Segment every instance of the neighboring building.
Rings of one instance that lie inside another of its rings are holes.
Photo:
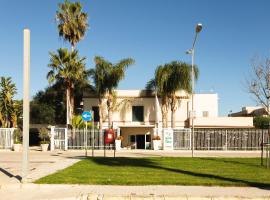
[[[157,119],[160,125],[162,122],[162,116],[159,108],[156,113],[156,101],[155,96],[152,91],[140,90],[116,90],[117,100],[115,104],[115,110],[112,117],[113,127],[118,129],[124,138],[122,145],[125,147],[134,146],[139,149],[145,149],[150,145],[152,136],[155,134],[155,129],[157,126]],[[195,114],[194,127],[217,127],[224,128],[229,127],[231,128],[236,127],[253,127],[253,122],[252,118],[230,118],[228,117],[218,118],[218,94],[194,94],[194,108]],[[182,91],[177,93],[178,105],[175,115],[176,115],[176,128],[190,128],[190,121],[189,114],[191,110],[191,105],[190,96],[186,93]],[[84,110],[93,110],[95,114],[95,121],[99,122],[98,111],[98,100],[96,96],[90,93],[85,93],[83,98],[84,104]],[[105,115],[105,119],[103,124],[104,128],[108,128],[107,110],[102,111]],[[171,113],[169,109],[168,114],[168,125],[170,128],[171,122]],[[159,97],[159,107],[161,107],[161,100]],[[106,102],[103,102],[105,109],[106,107]]]
[[[248,117],[261,116],[268,115],[266,110],[264,110],[266,109],[260,106],[245,106],[247,107],[242,107],[242,111],[237,112],[229,114],[228,116],[233,117],[245,117],[250,116]]]

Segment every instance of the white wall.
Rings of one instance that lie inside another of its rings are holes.
[[[208,117],[218,117],[218,95],[216,94],[195,94],[194,97],[194,108],[196,117],[203,117],[203,113],[204,111],[208,111]],[[191,103],[189,103],[189,109],[191,112]]]

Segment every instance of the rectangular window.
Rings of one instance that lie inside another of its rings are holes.
[[[132,106],[132,121],[137,122],[144,122],[144,107],[142,106]]]
[[[151,142],[151,135],[146,135],[146,142]]]
[[[92,110],[94,111],[94,122],[99,122],[99,107],[97,106],[92,106]]]
[[[204,117],[209,117],[209,112],[208,111],[204,111],[202,112],[203,116]]]
[[[135,135],[131,135],[129,136],[130,138],[130,142],[133,143],[135,142]]]

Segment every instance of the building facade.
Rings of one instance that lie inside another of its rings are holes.
[[[156,133],[158,135],[157,128],[162,129],[161,98],[156,98],[153,92],[144,90],[116,90],[116,98],[114,104],[114,109],[112,117],[113,128],[118,129],[120,133],[123,137],[122,146],[129,148],[145,149],[150,148],[152,139]],[[234,118],[234,122],[230,121],[230,118],[223,119],[219,119],[218,114],[218,94],[194,94],[194,106],[195,116],[194,125],[198,127],[215,127],[217,126],[222,127],[224,121],[225,123],[225,127],[232,125],[234,126],[253,127],[253,123],[252,120],[245,118]],[[191,106],[190,95],[182,91],[176,93],[178,102],[175,114],[175,125],[177,129],[190,128],[190,120]],[[90,93],[85,93],[83,98],[84,104],[84,110],[93,110],[95,114],[95,122],[99,122],[98,109],[98,98]],[[108,113],[106,107],[106,103],[104,100],[103,105],[104,109],[102,112],[104,113],[103,128],[108,128]],[[171,112],[169,107],[168,114],[168,127],[171,127]]]

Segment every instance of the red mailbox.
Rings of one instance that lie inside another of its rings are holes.
[[[115,134],[113,130],[111,129],[107,129],[105,132],[105,144],[110,144],[114,143],[115,139]]]

